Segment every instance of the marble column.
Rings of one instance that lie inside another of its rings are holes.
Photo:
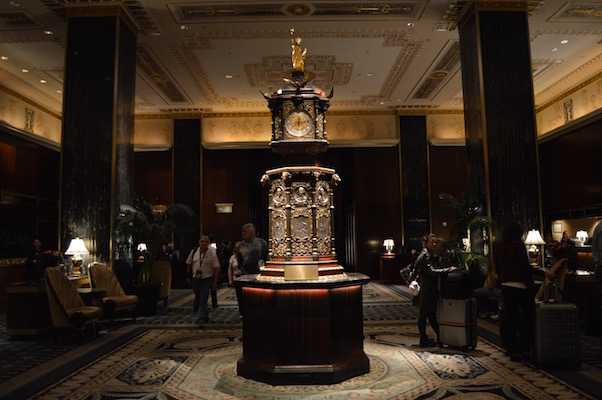
[[[72,238],[78,237],[82,238],[91,254],[84,258],[84,265],[93,260],[112,261],[114,216],[116,206],[122,203],[131,203],[131,191],[133,176],[133,137],[135,93],[135,76],[137,27],[123,6],[117,3],[92,6],[66,6],[68,25],[66,53],[61,156],[60,229],[60,249],[64,252]]]
[[[498,238],[502,228],[510,221],[520,222],[524,229],[541,229],[540,189],[538,167],[538,156],[528,21],[527,2],[505,1],[492,2],[474,1],[467,5],[458,21],[460,39],[468,169],[468,186],[471,193],[485,193],[487,212],[496,224]]]

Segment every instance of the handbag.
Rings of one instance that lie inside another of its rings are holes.
[[[409,284],[408,288],[411,295],[416,296],[420,293],[420,286],[416,279],[414,280]]]

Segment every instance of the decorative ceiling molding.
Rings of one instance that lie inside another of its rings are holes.
[[[15,30],[23,30],[40,29],[42,25],[38,21],[36,18],[26,11],[0,11],[0,31]]]
[[[535,95],[535,103],[537,104],[538,100],[553,92],[560,90],[559,87],[563,87],[580,78],[584,76],[589,76],[591,71],[595,76],[599,76],[602,69],[602,53],[578,68],[568,75],[549,86]],[[566,97],[582,86],[582,83],[567,91],[562,91],[562,93],[550,100],[538,108],[540,110],[545,108],[555,102],[560,98]],[[593,78],[591,78],[586,81],[589,81]]]
[[[25,93],[19,93],[8,87],[3,84],[0,84],[0,90],[5,92],[61,120],[62,102],[48,95],[36,87],[31,85],[17,76],[2,68],[0,68],[0,82],[17,82],[20,88],[26,87]],[[38,99],[42,97],[45,101],[46,106],[31,100],[34,98]],[[47,105],[53,105],[56,106],[56,110],[51,110]]]
[[[602,5],[598,2],[593,3],[591,2],[567,2],[549,21],[567,22],[565,21],[574,22],[582,22],[589,23],[602,21]]]
[[[121,0],[120,2],[127,10],[131,17],[140,28],[135,31],[141,30],[143,34],[160,34],[159,30],[143,4],[138,0]],[[60,19],[66,22],[67,16],[67,12],[66,8],[73,6],[74,2],[70,2],[67,0],[40,0],[46,7]],[[102,0],[78,0],[76,4],[79,6],[90,6],[102,4]]]
[[[193,82],[201,94],[209,103],[213,103],[217,102],[219,97],[217,91],[210,81],[204,68],[194,55],[192,49],[187,46],[181,46],[177,44],[170,44],[168,47],[178,64],[182,66],[186,74]]]
[[[393,65],[393,66],[383,84],[379,95],[381,99],[377,101],[390,100],[393,94],[402,81],[406,73],[415,62],[422,48],[423,43],[419,41],[411,41],[407,40],[402,43],[398,56]]]
[[[177,23],[187,24],[230,19],[240,20],[251,19],[276,19],[280,20],[284,17],[296,18],[302,16],[316,18],[342,17],[349,18],[378,18],[417,19],[424,8],[424,1],[403,1],[383,2],[331,1],[329,2],[301,2],[294,4],[288,4],[284,2],[270,3],[215,2],[209,4],[203,3],[169,4],[168,8]]]
[[[442,87],[448,82],[450,77],[460,68],[460,45],[459,41],[453,41],[435,64],[430,68],[421,84],[413,92],[410,97],[411,100],[431,100]]]
[[[136,63],[139,69],[159,91],[171,101],[176,103],[191,102],[177,87],[174,80],[166,71],[167,69],[160,65],[160,64],[152,54],[150,49],[145,45],[138,45],[136,51]]]
[[[598,72],[598,73],[580,84],[576,86],[556,97],[547,102],[541,106],[536,108],[536,112],[538,113],[547,108],[553,105],[559,101],[579,91],[585,87],[597,81],[598,80],[602,79],[602,72]],[[599,57],[602,59],[602,56]]]

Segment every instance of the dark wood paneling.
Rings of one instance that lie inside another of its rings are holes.
[[[59,242],[57,237],[59,176],[59,153],[44,147],[35,145],[23,140],[12,140],[10,144],[0,142],[0,189],[2,193],[0,201],[0,213],[1,229],[11,235],[17,234],[26,236],[29,241],[38,236],[46,248],[57,248]],[[11,249],[7,257],[18,256],[13,252],[19,249]]]
[[[247,174],[248,150],[204,150],[203,165],[204,176],[203,181],[203,229],[206,234],[211,234],[218,244],[225,240],[236,241],[241,239],[241,229],[243,224],[248,222],[249,208],[249,185],[261,186],[258,179],[254,182],[249,182]],[[233,214],[217,214],[215,203],[233,203]],[[260,237],[268,238],[261,232]]]
[[[174,120],[173,170],[173,203],[181,203],[190,206],[197,217],[195,223],[181,229],[175,234],[175,250],[179,250],[182,257],[186,257],[191,249],[197,245],[201,227],[201,161],[202,157],[201,136],[201,121],[198,119]]]
[[[429,187],[426,127],[426,116],[402,116],[399,118],[400,124],[401,154],[403,201],[404,246],[408,249],[420,250],[422,246],[422,236],[430,232],[431,226],[429,211]]]
[[[168,151],[152,152],[137,152],[134,156],[134,169],[135,173],[134,186],[134,192],[139,195],[152,204],[173,204],[172,163],[172,153],[169,149]]]
[[[441,211],[439,195],[445,193],[455,196],[466,193],[467,187],[466,172],[466,148],[463,146],[443,146],[439,147],[429,146],[430,175],[431,189],[431,204],[432,232],[443,238],[448,238],[454,222],[449,220]],[[448,226],[442,226],[445,221]]]
[[[567,134],[561,134],[539,145],[541,185],[542,189],[542,205],[547,214],[553,214],[558,218],[570,218],[573,213],[577,216],[581,216],[583,208],[597,208],[599,211],[602,200],[602,175],[599,165],[599,158],[602,154],[602,117],[597,120]]]

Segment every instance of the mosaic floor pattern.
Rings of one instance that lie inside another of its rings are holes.
[[[542,372],[529,369],[518,363],[510,362],[500,349],[487,342],[481,342],[477,350],[462,352],[436,348],[425,349],[416,347],[414,343],[418,335],[414,323],[393,328],[367,329],[364,349],[370,360],[371,372],[334,385],[292,385],[274,386],[238,377],[235,364],[242,354],[241,331],[237,329],[222,330],[172,329],[149,328],[126,344],[108,353],[91,364],[75,371],[31,398],[38,399],[280,399],[339,399],[354,398],[405,399],[588,399],[592,398]]]

